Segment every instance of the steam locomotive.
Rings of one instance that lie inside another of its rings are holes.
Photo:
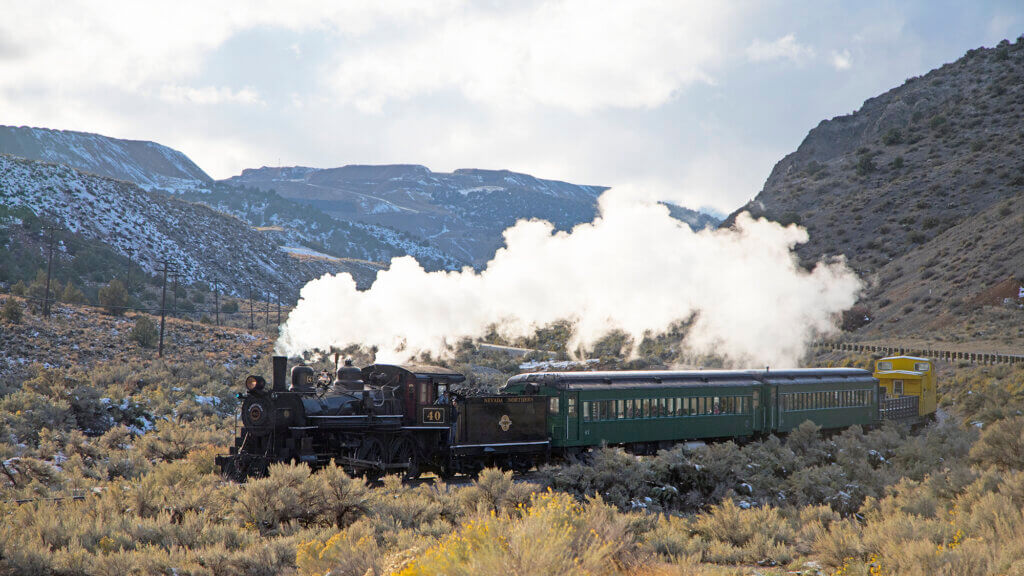
[[[451,388],[465,380],[464,375],[437,366],[373,364],[360,370],[347,361],[330,381],[319,377],[310,366],[298,365],[291,368],[290,381],[286,382],[287,358],[273,357],[273,380],[270,386],[258,375],[247,376],[240,417],[242,423],[229,454],[216,458],[223,475],[239,480],[264,474],[271,462],[305,462],[315,469],[333,462],[350,472],[373,478],[392,473],[411,479],[428,470],[445,477],[460,473],[472,474],[488,466],[501,466],[523,471],[548,458],[550,443],[545,437],[545,398],[535,395],[462,397]]]
[[[216,458],[223,474],[236,480],[263,475],[271,462],[305,462],[315,469],[334,462],[351,473],[376,478],[384,474],[398,474],[409,480],[428,470],[444,478],[456,474],[473,474],[490,465],[523,472],[550,459],[569,456],[603,445],[620,445],[635,453],[651,453],[680,441],[742,438],[785,433],[808,420],[828,431],[856,425],[873,426],[886,419],[915,423],[931,416],[935,408],[933,372],[928,359],[895,357],[880,360],[876,372],[850,368],[819,368],[773,371],[763,370],[556,372],[522,374],[511,378],[496,395],[463,397],[451,388],[465,380],[464,375],[436,366],[375,364],[359,370],[348,361],[331,376],[319,377],[309,365],[294,366],[287,381],[287,358],[274,356],[272,385],[256,374],[246,377],[238,433],[229,454]],[[926,383],[916,386],[902,384],[916,377]]]

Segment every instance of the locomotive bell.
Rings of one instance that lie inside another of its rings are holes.
[[[337,372],[337,378],[332,386],[337,390],[362,390],[364,386],[361,377],[363,372],[358,368],[354,367],[351,359],[346,359],[344,366],[340,367]]]

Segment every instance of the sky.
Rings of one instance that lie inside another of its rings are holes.
[[[648,196],[721,213],[730,212],[758,194],[773,165],[796,147],[819,121],[855,111],[866,100],[980,46],[991,46],[1024,33],[1024,5],[1019,2],[871,1],[746,2],[624,1],[619,0],[286,2],[266,0],[230,2],[184,0],[143,2],[0,0],[0,124],[86,131],[127,139],[152,140],[182,151],[216,179],[261,166],[416,163],[444,173],[458,168],[507,169],[580,184],[623,186]]]

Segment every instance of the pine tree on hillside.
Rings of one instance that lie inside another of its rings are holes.
[[[78,288],[69,280],[61,294],[60,299],[63,302],[71,304],[83,304],[87,302],[87,300],[83,292]]]
[[[117,315],[123,314],[127,305],[128,297],[127,291],[124,285],[121,281],[114,279],[106,286],[100,289],[98,295],[100,305],[106,308],[111,313]]]
[[[5,321],[12,324],[17,324],[21,323],[23,316],[22,307],[18,301],[13,297],[9,295],[0,311],[0,316]]]
[[[147,316],[138,316],[130,335],[131,339],[143,347],[150,348],[156,344],[159,334],[155,323]]]

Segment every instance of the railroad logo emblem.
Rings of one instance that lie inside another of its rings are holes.
[[[511,426],[512,422],[509,416],[505,413],[500,419],[498,423],[502,430],[507,432]]]

